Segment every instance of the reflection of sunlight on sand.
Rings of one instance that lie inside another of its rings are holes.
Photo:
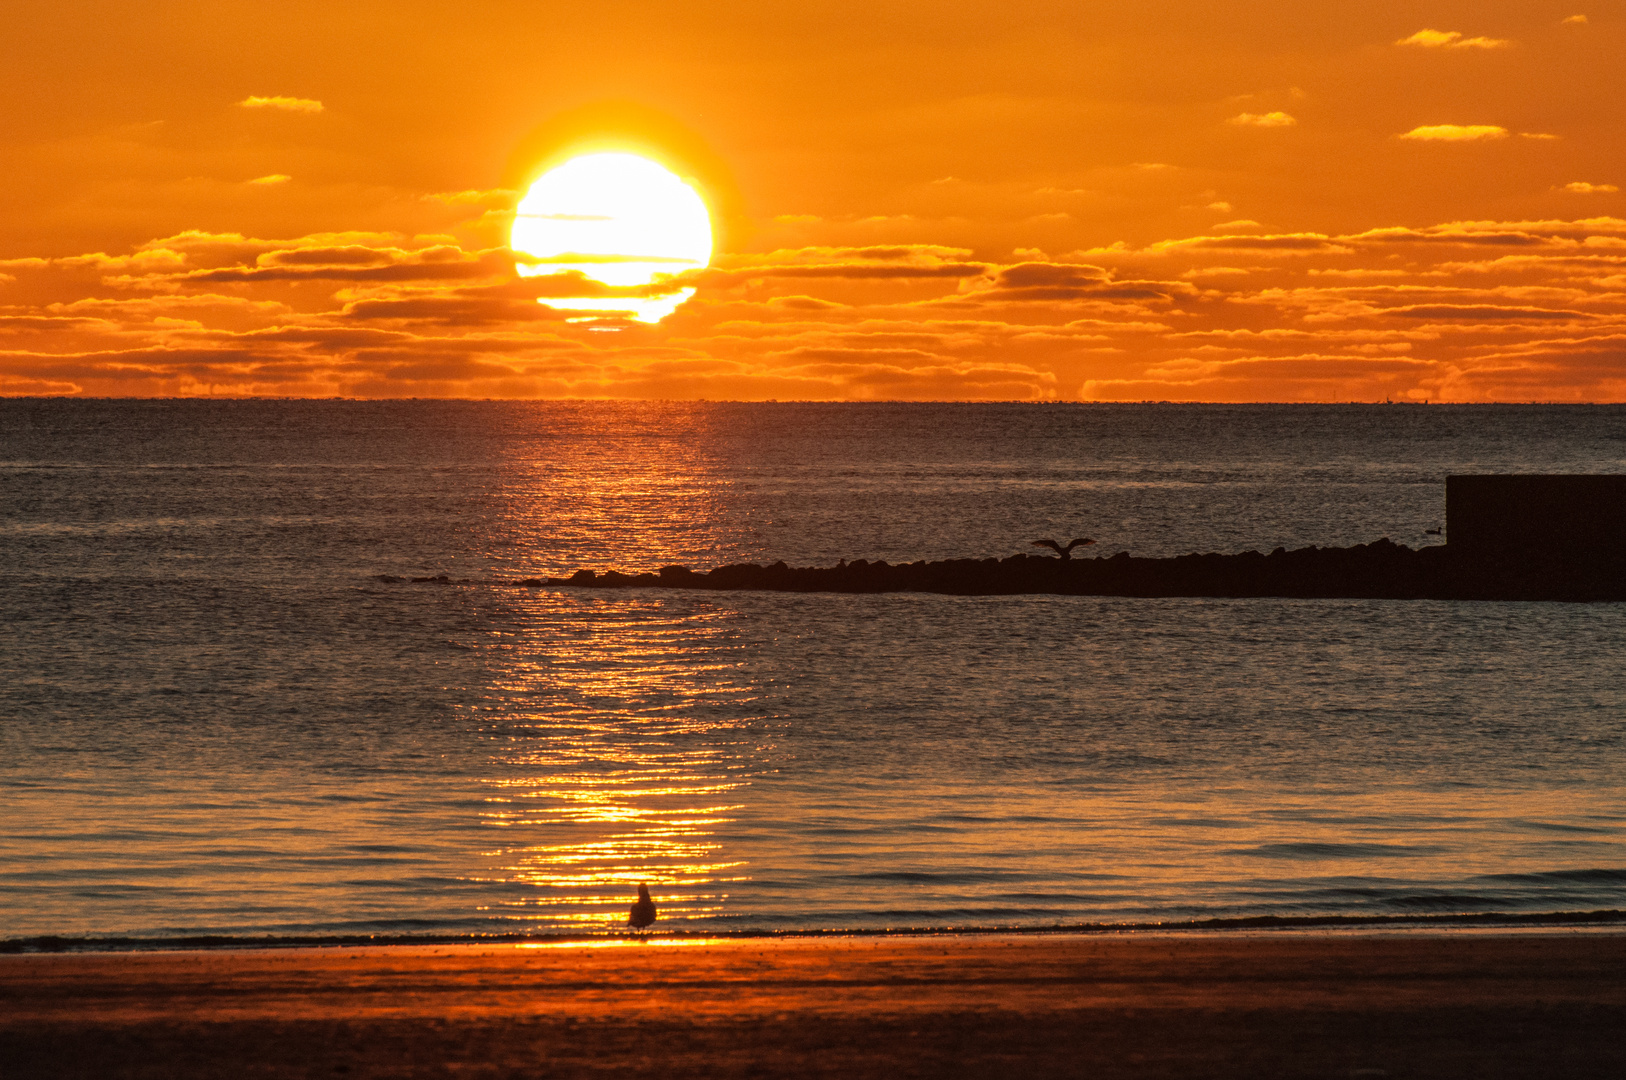
[[[537,943],[528,942],[515,945],[516,949],[570,949],[593,948],[642,947],[717,946],[725,943],[725,939],[687,939],[653,938],[651,939],[617,939],[590,941],[576,941]]]
[[[647,601],[605,602],[539,594],[531,598],[534,622],[506,651],[511,663],[496,675],[493,691],[507,700],[497,732],[499,772],[484,818],[514,838],[496,853],[496,880],[523,889],[486,909],[503,918],[558,928],[609,929],[623,925],[638,883],[648,882],[666,922],[721,914],[730,882],[744,880],[741,861],[726,858],[716,834],[740,807],[736,794],[748,784],[750,744],[743,740],[738,717],[753,695],[735,676],[727,614],[703,605],[677,612]]]

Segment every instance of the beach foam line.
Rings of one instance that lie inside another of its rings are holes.
[[[601,944],[605,946],[655,942],[760,941],[827,938],[875,938],[1223,933],[1245,931],[1392,929],[1405,930],[1515,929],[1549,927],[1626,927],[1626,910],[1609,910],[1511,913],[1501,912],[1401,915],[1252,916],[1170,921],[1057,924],[1038,926],[932,926],[873,928],[810,928],[775,930],[743,929],[733,930],[668,928],[642,935],[627,932],[539,934],[522,932],[478,934],[189,934],[138,936],[49,935],[0,939],[0,954],[39,953],[377,946],[533,944],[555,946]]]

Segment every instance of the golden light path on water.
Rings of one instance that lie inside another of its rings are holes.
[[[485,913],[543,928],[599,930],[624,926],[639,883],[649,883],[664,924],[721,913],[731,885],[747,876],[744,862],[726,852],[718,833],[732,822],[760,759],[754,732],[759,696],[745,674],[746,646],[737,639],[738,613],[698,598],[676,602],[631,594],[565,593],[541,590],[517,595],[507,616],[487,679],[494,772],[483,820],[500,830],[502,845],[486,853],[491,881],[506,886]],[[507,464],[507,514],[492,533],[527,562],[554,538],[595,530],[624,544],[593,556],[593,565],[656,565],[727,547],[703,481],[712,466],[701,440],[673,440],[651,431],[644,437],[600,442],[563,458],[519,455]],[[540,514],[535,491],[546,488],[548,513]],[[679,503],[690,512],[680,523],[670,517]]]
[[[726,658],[697,659],[727,650],[727,614],[708,610],[675,614],[649,602],[570,598],[546,593],[536,597],[530,640],[546,635],[546,657],[511,669],[496,690],[509,700],[548,700],[549,709],[509,715],[496,758],[501,767],[484,818],[515,838],[487,855],[497,861],[497,880],[526,888],[491,908],[491,913],[549,926],[606,929],[625,924],[628,906],[640,883],[648,883],[667,922],[719,913],[730,883],[744,879],[743,863],[725,854],[715,832],[730,822],[750,777],[749,739],[736,730],[739,722],[711,717],[715,713],[735,714],[744,694],[730,679]]]
[[[716,938],[670,938],[630,939],[621,938],[617,939],[586,941],[541,942],[523,942],[516,945],[516,949],[560,949],[638,947],[656,946],[661,947],[708,946],[724,944],[728,939]]]

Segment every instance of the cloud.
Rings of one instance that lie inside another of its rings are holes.
[[[254,109],[268,109],[311,114],[323,112],[325,107],[320,100],[282,96],[251,96],[237,103],[239,107]]]
[[[1118,280],[1104,267],[1083,264],[1026,262],[991,270],[985,277],[968,283],[968,297],[1002,302],[1069,301],[1167,301],[1178,295],[1189,295],[1195,291],[1187,282]]]
[[[1562,138],[1556,134],[1544,133],[1519,132],[1520,138],[1549,141]]]
[[[1407,38],[1396,41],[1395,45],[1430,48],[1465,49],[1495,49],[1504,48],[1512,44],[1508,40],[1483,37],[1465,38],[1460,32],[1454,31],[1446,32],[1430,29],[1423,29]]]
[[[1563,185],[1559,190],[1580,194],[1615,193],[1619,191],[1619,187],[1611,184],[1595,184],[1578,181]]]
[[[495,297],[450,296],[432,294],[397,298],[359,300],[346,305],[338,317],[359,322],[401,322],[467,328],[530,323],[561,323],[570,316],[570,312],[526,300]]]
[[[971,260],[972,249],[925,244],[894,244],[861,246],[812,246],[761,253],[738,253],[718,255],[714,260],[714,267],[727,270],[788,265],[819,265],[857,260],[894,263],[927,267]]]
[[[425,201],[431,201],[454,206],[478,206],[490,208],[511,210],[520,193],[512,189],[499,188],[486,190],[471,189],[453,192],[428,193],[422,197]]]
[[[271,174],[250,180],[248,183],[255,185],[278,185],[288,183],[293,178],[289,175],[285,174]]]
[[[680,280],[719,286],[733,285],[757,279],[775,278],[873,280],[894,279],[934,279],[975,277],[988,269],[984,263],[948,263],[928,265],[898,264],[889,265],[858,262],[751,266],[738,269],[711,268],[682,275]]]
[[[400,282],[495,278],[512,272],[512,255],[501,249],[470,253],[446,245],[408,251],[398,248],[370,248],[358,245],[338,247],[306,247],[257,251],[253,267],[241,264],[153,273],[107,281],[126,288],[175,289],[198,284],[229,283],[324,281],[353,282]],[[532,281],[552,281],[568,275],[552,275]]]
[[[1273,111],[1265,114],[1244,113],[1231,118],[1226,122],[1233,125],[1266,128],[1278,128],[1296,126],[1297,120],[1292,116],[1282,111]]]
[[[635,325],[536,302],[540,298],[632,295],[594,286],[577,273],[516,279],[512,254],[360,229],[269,241],[238,233],[187,232],[137,245],[125,253],[7,259],[0,267],[18,277],[0,296],[0,393],[196,395],[946,399],[1378,400],[1422,395],[1435,400],[1619,399],[1626,396],[1626,215],[1574,219],[1466,220],[1347,233],[1205,234],[1051,260],[1035,253],[992,264],[957,246],[905,244],[724,253],[716,267],[679,279],[697,295],[663,323]]]
[[[0,372],[0,396],[69,396],[83,393],[83,387],[79,384],[67,381],[9,377]]]
[[[1325,235],[1312,233],[1253,236],[1199,236],[1153,244],[1148,250],[1154,252],[1167,252],[1185,249],[1247,250],[1264,253],[1277,252],[1284,254],[1329,253],[1348,253],[1351,249]]]
[[[828,311],[841,308],[845,306],[834,302],[804,295],[789,295],[771,298],[768,302],[772,307],[798,311]]]
[[[1399,135],[1401,139],[1420,141],[1440,141],[1455,142],[1497,140],[1508,137],[1509,133],[1507,129],[1493,125],[1466,125],[1443,124],[1419,126]]]
[[[1569,16],[1561,20],[1561,25],[1586,25],[1589,21],[1587,16],[1583,14],[1578,14]]]
[[[277,250],[258,254],[256,264],[264,266],[370,266],[390,263],[405,257],[407,253],[398,249],[383,249],[362,245],[349,245],[340,247],[311,247]],[[444,261],[433,258],[429,261]]]
[[[1383,310],[1380,314],[1407,318],[1430,319],[1504,320],[1563,320],[1592,318],[1587,313],[1570,310],[1527,307],[1508,307],[1485,305],[1414,305]]]
[[[87,297],[69,302],[48,304],[44,309],[54,314],[89,315],[127,326],[174,317],[200,318],[213,317],[236,323],[246,320],[285,318],[292,310],[280,301],[206,293],[118,298]]]

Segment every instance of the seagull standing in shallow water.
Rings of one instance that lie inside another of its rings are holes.
[[[1090,538],[1079,538],[1073,540],[1064,547],[1053,539],[1044,539],[1033,541],[1032,546],[1047,547],[1057,552],[1061,560],[1069,560],[1071,551],[1075,547],[1092,545],[1096,542]]]
[[[643,929],[653,924],[657,917],[657,911],[654,903],[651,898],[646,884],[640,884],[638,888],[638,900],[631,907],[629,917],[629,925],[635,929]]]

